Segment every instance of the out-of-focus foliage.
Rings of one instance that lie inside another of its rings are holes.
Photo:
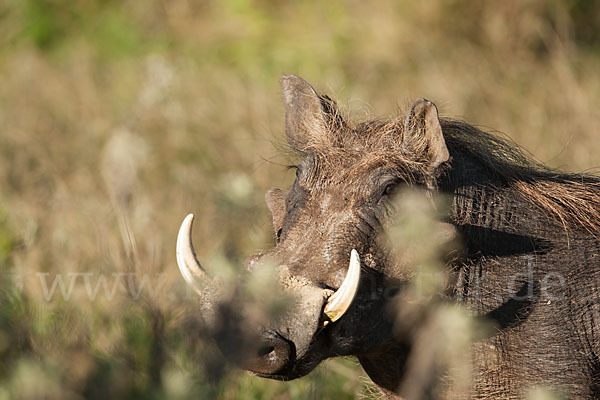
[[[579,170],[597,167],[600,90],[600,3],[590,0],[554,1],[541,0],[489,2],[450,1],[300,2],[234,0],[193,2],[186,0],[7,0],[0,3],[0,319],[0,398],[9,398],[199,398],[254,399],[347,398],[372,391],[354,360],[330,361],[303,380],[286,383],[267,381],[227,368],[209,341],[191,339],[194,327],[182,314],[195,298],[182,284],[174,260],[174,240],[179,223],[188,211],[197,213],[197,250],[209,268],[234,268],[245,256],[274,242],[262,194],[270,186],[289,186],[293,176],[283,166],[293,161],[283,145],[283,115],[277,79],[283,73],[296,73],[340,100],[342,107],[357,118],[394,115],[398,106],[422,96],[434,100],[443,113],[505,132],[548,164]]]

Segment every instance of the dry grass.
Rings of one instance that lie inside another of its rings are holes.
[[[600,86],[600,8],[594,1],[557,2],[512,0],[476,6],[469,2],[417,2],[403,1],[300,3],[234,0],[197,3],[184,0],[118,1],[10,0],[0,4],[0,265],[0,398],[49,398],[114,397],[179,398],[217,396],[224,398],[342,398],[364,392],[362,373],[349,361],[327,366],[297,383],[275,383],[229,371],[205,342],[185,340],[180,309],[192,299],[180,282],[174,258],[174,241],[179,222],[187,212],[197,212],[196,249],[210,269],[232,268],[251,252],[271,245],[273,235],[262,197],[268,187],[289,185],[293,176],[283,166],[291,161],[282,149],[283,113],[278,83],[280,73],[297,73],[342,103],[359,118],[375,113],[393,116],[398,105],[422,96],[436,102],[442,113],[505,132],[544,162],[574,170],[587,170],[599,166]],[[69,301],[55,293],[50,302],[45,299],[42,280],[50,284],[57,274],[76,280]],[[102,289],[92,301],[85,280],[94,288],[103,273],[109,288],[121,278],[111,299]],[[147,277],[140,296],[133,291]]]

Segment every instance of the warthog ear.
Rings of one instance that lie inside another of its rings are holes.
[[[286,204],[285,204],[288,192],[282,190],[278,188],[272,188],[266,192],[265,196],[265,200],[268,208],[272,215],[273,223],[273,228],[277,235],[278,236],[277,232],[281,229],[285,215],[286,209]]]
[[[402,144],[403,151],[414,157],[424,157],[430,162],[430,170],[433,171],[443,163],[449,160],[449,153],[443,135],[437,108],[435,104],[421,97],[412,105],[404,124],[404,136]]]
[[[321,143],[323,138],[327,135],[329,126],[331,121],[339,118],[333,106],[333,102],[326,98],[320,97],[310,84],[298,76],[292,75],[283,75],[280,81],[282,89],[286,113],[286,135],[288,143],[295,149],[301,151],[307,151]]]

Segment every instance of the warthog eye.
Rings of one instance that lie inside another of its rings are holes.
[[[281,236],[282,232],[282,228],[281,228],[277,230],[276,235],[276,240],[279,244]]]
[[[399,183],[398,182],[394,182],[387,185],[384,190],[383,195],[390,196],[391,196],[397,193],[399,187]]]

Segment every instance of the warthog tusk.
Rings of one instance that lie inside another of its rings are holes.
[[[324,312],[331,321],[333,322],[341,318],[350,306],[357,292],[359,282],[361,269],[359,256],[357,251],[354,248],[351,252],[349,267],[345,278],[338,290],[334,294],[330,296],[324,308]]]
[[[194,218],[194,214],[188,214],[185,218],[180,227],[177,239],[176,252],[177,264],[182,275],[186,282],[193,286],[196,291],[200,293],[200,289],[198,286],[199,281],[206,276],[205,270],[197,260],[193,246],[191,232]]]

